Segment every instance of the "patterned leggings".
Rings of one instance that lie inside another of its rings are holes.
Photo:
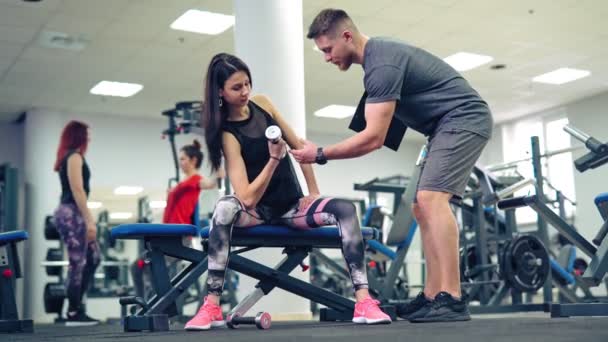
[[[100,252],[99,245],[97,241],[86,242],[86,225],[83,218],[75,204],[60,204],[54,214],[55,222],[59,233],[63,241],[67,247],[69,261],[68,274],[66,282],[67,292],[67,296],[69,304],[68,311],[73,312],[81,309],[82,298],[87,289],[96,269],[100,262]]]
[[[353,203],[347,200],[332,198],[319,198],[311,203],[307,208],[300,210],[297,205],[282,216],[279,223],[298,229],[310,229],[328,225],[338,225],[342,242],[342,252],[348,268],[355,291],[361,289],[368,288],[366,269],[364,258],[364,245],[355,207]],[[208,293],[216,295],[221,295],[224,283],[225,271],[228,261],[232,228],[245,228],[265,223],[253,208],[247,211],[236,196],[226,196],[219,199],[216,205],[211,222],[208,245]]]

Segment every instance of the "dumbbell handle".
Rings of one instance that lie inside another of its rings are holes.
[[[256,317],[233,317],[231,321],[232,321],[232,323],[237,325],[240,324],[256,324]]]

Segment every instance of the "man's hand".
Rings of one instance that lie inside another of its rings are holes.
[[[317,145],[309,141],[301,139],[302,146],[300,149],[294,150],[290,150],[290,152],[294,157],[296,161],[302,164],[307,164],[314,163],[316,160],[317,149]]]
[[[310,195],[300,198],[299,203],[298,209],[301,211],[302,211],[308,208],[314,201],[320,197],[320,194],[308,194]]]

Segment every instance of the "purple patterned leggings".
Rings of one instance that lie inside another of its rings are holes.
[[[67,292],[67,296],[69,304],[68,311],[78,311],[81,307],[82,298],[87,289],[96,269],[100,262],[100,251],[98,241],[86,242],[86,225],[82,216],[76,204],[60,204],[54,214],[55,222],[60,235],[67,248],[69,261],[68,274],[66,282]]]

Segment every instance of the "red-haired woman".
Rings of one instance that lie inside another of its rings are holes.
[[[87,206],[87,200],[90,190],[90,170],[84,158],[90,138],[87,124],[77,121],[71,121],[64,127],[60,140],[54,170],[59,173],[62,191],[59,205],[54,214],[56,225],[63,241],[67,247],[69,262],[67,282],[67,297],[69,302],[66,326],[82,326],[98,324],[100,322],[87,316],[82,301],[83,296],[86,291],[100,260],[100,253],[99,246],[96,240],[97,230],[93,217]]]

